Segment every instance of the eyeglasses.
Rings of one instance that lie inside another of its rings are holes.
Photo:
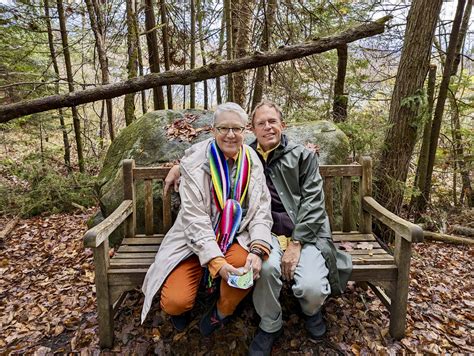
[[[255,122],[254,125],[256,127],[261,129],[262,128],[266,127],[267,123],[268,123],[269,126],[275,126],[282,122],[281,121],[277,119],[270,119],[268,120]]]
[[[235,134],[242,134],[245,129],[245,127],[215,127],[216,130],[221,134],[226,135],[231,131]]]

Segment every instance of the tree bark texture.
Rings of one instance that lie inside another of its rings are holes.
[[[347,117],[348,96],[344,89],[347,68],[348,52],[348,48],[347,44],[337,48],[338,61],[337,74],[335,81],[334,91],[333,112],[333,120],[337,123],[346,121]]]
[[[458,107],[458,103],[456,99],[455,94],[450,91],[449,94],[451,105],[455,111],[452,118],[454,130],[453,135],[456,157],[456,166],[459,171],[461,176],[462,186],[460,198],[459,200],[461,204],[467,203],[467,207],[474,207],[474,196],[470,178],[470,170],[465,158],[461,129],[460,117]],[[473,2],[468,2],[465,9],[459,35],[456,51],[456,57],[453,66],[452,75],[456,75],[461,60],[462,48],[469,26],[469,22],[472,10]]]
[[[57,5],[60,28],[64,59],[65,60],[66,72],[68,83],[69,93],[74,93],[74,84],[73,86],[74,79],[73,75],[68,41],[66,23],[63,4],[62,0],[57,0]],[[72,115],[74,128],[79,169],[81,173],[85,171],[84,164],[83,152],[80,121],[78,113],[76,106],[71,106]]]
[[[426,206],[426,198],[427,198],[425,190],[426,178],[428,162],[428,157],[431,133],[432,118],[434,103],[434,99],[436,79],[436,72],[437,68],[435,64],[431,64],[429,71],[427,89],[427,104],[426,121],[424,127],[421,147],[417,167],[415,179],[415,187],[419,190],[419,195],[412,198],[411,207],[414,214],[415,222],[418,222],[421,216],[421,211],[423,206]]]
[[[196,5],[195,0],[190,0],[190,15],[191,19],[190,24],[191,28],[190,29],[190,68],[191,70],[195,68],[196,54]],[[190,87],[190,108],[195,108],[196,104],[196,84],[191,82]]]
[[[138,67],[138,72],[140,76],[143,76],[144,74],[143,55],[140,41],[138,33],[137,36],[137,47]],[[144,115],[147,111],[147,97],[145,89],[140,91],[141,96],[142,114]],[[138,13],[138,11],[135,12]]]
[[[233,60],[209,64],[192,70],[170,71],[158,74],[154,73],[128,80],[64,95],[56,95],[0,106],[0,122],[7,122],[18,117],[48,110],[72,106],[119,96],[129,93],[133,93],[159,85],[178,84],[183,85],[240,71],[290,60],[328,51],[336,48],[345,43],[349,43],[364,38],[383,33],[386,23],[391,17],[385,17],[373,22],[368,22],[335,35],[317,39],[306,43],[282,47],[272,52],[257,53],[250,56]]]
[[[154,11],[155,5],[155,0],[145,0],[145,24],[147,44],[148,50],[150,71],[153,73],[160,73],[160,63],[159,56],[157,35],[155,15]],[[156,110],[160,110],[165,108],[163,92],[161,85],[160,87],[153,87],[154,109]]]
[[[428,69],[432,40],[443,0],[413,0],[408,16],[404,42],[394,89],[392,96],[389,114],[389,121],[390,127],[385,137],[381,158],[376,170],[376,192],[377,200],[384,206],[395,214],[399,213],[403,199],[404,187],[409,167],[409,163],[411,158],[416,140],[419,122],[419,102],[415,107],[402,103],[407,99],[422,95],[423,85]]]
[[[58,81],[55,85],[55,93],[59,95],[59,86],[60,74],[56,56],[57,56],[56,51],[54,45],[54,40],[51,23],[51,19],[49,11],[49,0],[44,0],[44,6],[45,16],[47,28],[48,37],[48,41],[53,67],[56,77]],[[62,132],[64,149],[64,159],[65,165],[68,171],[72,171],[71,170],[70,145],[65,123],[64,118],[63,112],[62,108],[58,108],[58,114],[60,123],[60,127]]]
[[[273,27],[275,19],[275,15],[277,10],[277,0],[262,0],[265,20],[264,21],[264,26],[262,34],[262,43],[259,49],[263,52],[268,51],[270,47],[270,43],[271,35],[273,31]],[[263,92],[265,85],[265,77],[266,67],[258,67],[257,70],[255,79],[254,88],[252,99],[251,110],[253,110],[259,102],[261,102],[263,98]]]
[[[205,50],[204,41],[203,26],[202,26],[204,14],[204,0],[197,0],[196,4],[198,9],[198,32],[200,48],[200,52],[203,66],[207,65]],[[204,80],[203,84],[204,90],[204,110],[209,110],[209,104],[208,89],[207,80]]]
[[[232,38],[233,40],[232,27],[232,15],[231,13],[232,9],[231,4],[232,4],[231,0],[224,0],[224,10],[226,30],[226,53],[227,57],[226,57],[228,61],[232,60],[233,56],[233,43]],[[233,72],[227,74],[227,101],[234,102],[234,89]]]
[[[128,80],[135,79],[137,76],[137,61],[138,57],[137,42],[137,33],[136,20],[133,3],[134,0],[126,0],[126,11],[127,33],[128,59],[127,69],[128,71]],[[135,119],[135,91],[130,93],[126,93],[124,100],[124,107],[125,121],[127,126],[131,124]]]
[[[92,29],[94,34],[97,51],[99,60],[99,64],[101,72],[101,79],[102,85],[109,84],[109,78],[108,63],[106,51],[105,38],[105,28],[103,27],[99,27],[99,23],[103,26],[103,21],[99,21],[102,17],[100,6],[100,4],[93,5],[92,1],[97,2],[97,0],[85,0]],[[109,131],[109,135],[112,142],[115,137],[113,118],[113,114],[112,99],[106,99],[106,108],[107,120]]]
[[[164,59],[164,65],[166,71],[170,71],[170,60],[169,39],[168,34],[169,26],[166,7],[165,0],[160,0],[160,10],[162,26],[162,39]],[[171,85],[166,85],[167,95],[167,101],[168,109],[173,109],[173,102],[172,89]]]
[[[218,60],[220,60],[224,46],[224,36],[226,29],[226,20],[225,13],[223,12],[221,21],[221,25],[219,37],[219,43],[218,52],[217,57],[218,55]],[[219,77],[214,78],[216,79],[216,97],[217,103],[218,105],[222,103],[222,96],[221,81],[221,77],[217,76]]]
[[[240,1],[231,2],[233,7],[232,12],[234,15],[232,20],[233,30],[235,35],[234,50],[234,58],[240,58],[244,57],[248,54],[251,32],[251,21],[255,5],[255,0],[242,0]],[[247,83],[248,71],[242,71],[234,74],[233,82],[234,88],[234,102],[244,107],[246,100]]]
[[[446,54],[445,64],[443,70],[443,74],[438,93],[438,97],[435,108],[431,133],[431,139],[429,151],[426,184],[427,201],[429,201],[429,195],[431,190],[433,170],[436,154],[444,109],[447,96],[455,58],[456,54],[457,45],[459,38],[460,28],[463,16],[466,0],[459,0],[458,3],[455,16],[453,23],[449,40],[448,48]]]

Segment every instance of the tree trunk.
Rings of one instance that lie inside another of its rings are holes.
[[[455,150],[456,160],[455,158],[456,167],[459,171],[461,176],[462,187],[459,201],[462,205],[466,199],[467,207],[474,207],[474,196],[468,166],[465,162],[466,158],[464,154],[464,150],[462,136],[461,132],[460,115],[457,101],[454,93],[449,90],[449,95],[451,106],[453,107],[454,113],[452,117],[453,133],[453,139]],[[461,59],[463,45],[469,26],[469,22],[473,4],[472,2],[468,2],[463,17],[456,49],[456,56],[451,74],[456,76]]]
[[[140,29],[140,28],[137,23],[137,48],[138,66],[138,70],[139,76],[143,76],[144,74],[143,53],[141,48],[140,33],[139,35]],[[142,112],[143,116],[147,111],[147,97],[145,89],[140,91],[141,96],[141,100]],[[140,10],[139,4],[138,1],[135,5],[135,12],[137,16],[139,16]]]
[[[431,132],[432,118],[434,103],[434,99],[436,79],[436,72],[437,68],[435,64],[431,64],[429,71],[427,89],[427,97],[428,101],[427,106],[427,111],[425,115],[426,122],[425,122],[421,146],[415,179],[415,187],[419,190],[419,195],[412,198],[411,204],[411,208],[414,213],[415,222],[419,222],[421,215],[421,207],[426,205],[426,198],[425,189],[428,159],[429,148]]]
[[[202,25],[204,14],[204,0],[197,0],[198,14],[198,32],[200,47],[200,52],[203,66],[207,66],[205,51],[204,41],[204,37]],[[208,88],[207,84],[207,80],[204,80],[203,85],[204,83],[204,110],[208,110],[209,108]]]
[[[149,61],[150,71],[153,73],[160,73],[160,66],[158,46],[155,15],[154,10],[155,0],[145,0],[145,24],[147,44],[149,57]],[[165,108],[163,92],[161,87],[153,88],[154,110],[160,110]]]
[[[74,92],[74,87],[73,83],[74,81],[71,62],[67,33],[66,22],[62,0],[57,0],[57,5],[60,28],[64,59],[65,60],[66,72],[68,83],[69,92],[71,93]],[[72,112],[73,124],[75,135],[79,169],[82,174],[85,171],[84,164],[83,150],[81,132],[81,127],[78,112],[76,106],[71,107]]]
[[[92,1],[96,2],[98,0],[85,0],[88,12],[92,30],[93,30],[99,60],[99,64],[101,72],[101,84],[104,85],[109,84],[109,78],[108,63],[106,51],[105,38],[105,29],[103,26],[103,21],[98,22],[102,17],[100,6],[99,4],[93,5]],[[113,121],[113,113],[112,100],[107,98],[106,103],[106,109],[110,140],[113,141],[115,137]],[[101,27],[98,26],[100,22]]]
[[[408,16],[404,43],[389,112],[389,121],[390,127],[385,137],[381,158],[376,170],[377,186],[376,195],[381,204],[394,213],[399,214],[402,203],[405,183],[412,154],[416,140],[419,121],[418,112],[422,100],[414,101],[414,105],[407,105],[405,100],[422,96],[424,80],[428,69],[432,40],[443,0],[413,0]]]
[[[165,70],[168,71],[170,70],[170,59],[169,46],[168,29],[169,23],[168,25],[167,11],[166,7],[165,0],[160,0],[160,8],[162,27],[162,40],[163,44],[164,60]],[[167,101],[168,109],[173,109],[173,102],[172,89],[171,85],[167,85]]]
[[[138,72],[140,76],[143,76],[144,74],[143,55],[140,42],[139,36],[137,36],[137,42]],[[141,96],[142,112],[143,116],[147,111],[147,99],[146,92],[145,90],[141,90]]]
[[[232,12],[231,4],[232,4],[231,0],[224,0],[224,10],[226,29],[226,46],[227,60],[232,60],[233,56],[233,48],[232,37],[233,39],[232,30],[232,21],[231,10]],[[229,73],[227,77],[227,101],[232,102],[234,101],[234,88],[233,73]]]
[[[391,17],[387,16],[373,22],[368,22],[335,35],[300,44],[282,47],[272,52],[258,53],[250,56],[229,61],[214,63],[193,70],[173,71],[158,74],[154,73],[128,80],[64,95],[56,95],[0,106],[0,123],[7,122],[15,118],[43,111],[82,104],[116,97],[161,85],[178,84],[183,85],[240,71],[308,56],[334,49],[345,43],[349,43],[364,38],[376,35],[384,32],[385,24]]]
[[[268,51],[270,47],[270,43],[271,35],[273,31],[273,27],[275,19],[275,15],[277,10],[277,4],[276,0],[269,0],[265,7],[266,0],[262,0],[265,18],[264,22],[264,26],[262,36],[262,44],[260,48],[261,52]],[[260,101],[261,103],[263,96],[263,90],[265,86],[265,72],[266,67],[258,67],[257,70],[255,79],[254,88],[252,99],[251,110],[253,110]]]
[[[219,37],[218,59],[219,60],[220,60],[224,45],[224,34],[226,30],[226,16],[225,12],[223,12],[221,21],[221,25]],[[219,76],[220,77],[216,77],[216,97],[217,103],[218,105],[222,103],[222,96],[221,81],[221,77]]]
[[[234,58],[241,58],[247,56],[248,52],[251,30],[251,21],[255,5],[255,0],[242,0],[240,1],[232,2],[232,6],[237,5],[231,10],[235,15],[232,20],[232,24],[234,28],[235,39],[234,46]],[[234,74],[234,101],[241,106],[244,107],[246,101],[247,81],[248,71],[242,71]]]
[[[51,20],[49,12],[49,0],[44,0],[44,7],[47,30],[48,36],[48,41],[52,62],[57,81],[55,85],[55,93],[59,96],[59,84],[60,76],[59,67],[57,61],[57,57],[56,51],[54,45],[54,40],[51,23]],[[58,114],[60,123],[60,127],[62,132],[64,149],[64,160],[67,171],[70,172],[72,168],[71,164],[70,151],[70,146],[62,108],[58,108]]]
[[[337,123],[341,122],[345,122],[347,118],[347,114],[348,96],[344,91],[345,79],[346,75],[348,55],[348,51],[347,44],[337,48],[338,60],[338,65],[337,76],[335,82],[334,90],[333,113],[333,120]]]
[[[429,196],[431,189],[432,177],[436,152],[441,126],[443,114],[451,77],[458,44],[460,28],[463,16],[466,0],[459,0],[457,7],[456,12],[451,31],[448,48],[446,54],[445,64],[443,70],[443,74],[438,93],[438,97],[435,109],[431,133],[431,139],[428,160],[427,174],[425,187],[425,191],[427,195],[427,201],[429,201]]]
[[[190,33],[190,69],[195,69],[196,51],[196,7],[195,0],[190,0],[190,14],[191,18],[190,25],[191,26]],[[190,89],[190,108],[195,108],[196,103],[196,99],[195,95],[196,91],[196,84],[191,82]]]
[[[127,66],[128,74],[128,79],[134,79],[137,75],[137,59],[138,55],[136,39],[137,37],[137,32],[135,15],[133,3],[134,0],[126,0],[127,43],[128,49],[128,62]],[[125,95],[124,103],[124,107],[125,121],[127,126],[131,124],[135,119],[135,96],[134,92]]]

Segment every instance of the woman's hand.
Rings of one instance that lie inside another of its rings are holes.
[[[253,270],[253,276],[254,280],[258,279],[260,276],[259,274],[261,270],[262,266],[262,259],[258,256],[252,253],[249,253],[247,257],[246,263],[244,267],[245,272],[248,272],[251,267]]]
[[[242,275],[243,273],[238,269],[227,263],[220,268],[218,273],[222,278],[224,280],[227,282],[229,274],[238,275]]]

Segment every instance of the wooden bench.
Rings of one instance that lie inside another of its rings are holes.
[[[396,339],[401,339],[405,332],[410,260],[411,256],[411,242],[423,242],[423,232],[421,228],[399,217],[385,209],[372,198],[372,168],[370,158],[364,157],[361,164],[320,166],[320,172],[323,177],[327,211],[331,222],[335,244],[339,247],[345,247],[352,256],[354,265],[351,280],[366,283],[384,303],[390,312],[390,335]],[[114,212],[98,225],[87,231],[84,237],[84,246],[93,248],[94,252],[96,293],[97,298],[100,346],[109,347],[113,346],[114,328],[113,319],[114,313],[121,303],[126,292],[141,286],[148,268],[153,262],[164,235],[172,225],[170,195],[163,197],[163,231],[157,232],[153,231],[153,180],[164,180],[170,168],[136,167],[133,160],[123,160],[124,200]],[[395,232],[395,245],[393,255],[384,249],[372,232],[372,221],[373,217]],[[136,234],[136,184],[139,180],[144,182],[145,198],[144,210],[145,218],[144,234]],[[108,239],[111,233],[124,224],[125,237],[113,257],[109,257],[109,244]],[[336,210],[341,212],[342,227],[336,225]],[[353,212],[355,206],[359,206],[355,215]],[[340,201],[340,209],[334,204]],[[334,190],[337,185],[340,189]]]

